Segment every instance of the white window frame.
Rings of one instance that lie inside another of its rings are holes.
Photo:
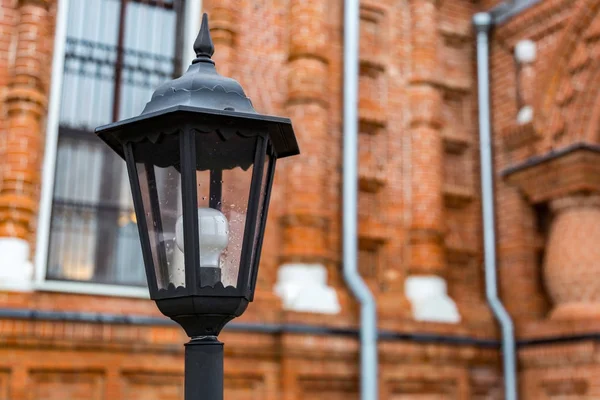
[[[64,68],[68,13],[70,0],[58,0],[50,88],[48,111],[46,127],[46,137],[45,152],[42,167],[42,181],[36,237],[34,288],[39,291],[47,291],[141,298],[149,298],[148,289],[134,286],[105,284],[90,282],[78,282],[51,280],[46,280],[47,261],[48,257],[55,172],[60,113]],[[202,0],[186,0],[185,4],[183,52],[182,63],[183,68],[187,68],[195,57],[193,50],[193,43],[200,28]]]

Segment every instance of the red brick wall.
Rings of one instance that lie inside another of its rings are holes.
[[[0,145],[0,159],[4,161],[0,177],[0,236],[13,236],[33,241],[35,234],[35,219],[37,215],[41,159],[43,155],[43,124],[45,117],[47,98],[48,78],[50,71],[52,45],[53,8],[49,1],[3,1],[0,9],[2,18],[2,50],[3,64],[1,76],[3,88],[2,107],[3,133]]]
[[[360,268],[378,298],[380,327],[401,331],[497,338],[497,332],[483,295],[474,37],[471,27],[471,15],[498,2],[454,0],[361,1],[360,86],[359,240]],[[203,1],[211,20],[217,70],[240,81],[259,112],[291,116],[304,154],[278,164],[256,299],[242,320],[258,322],[293,322],[347,326],[356,325],[357,311],[341,280],[341,190],[343,8],[340,2],[285,0]],[[594,1],[547,0],[497,28],[491,40],[491,83],[497,198],[500,292],[522,338],[596,332],[600,320],[589,318],[575,322],[547,318],[555,305],[545,290],[543,264],[548,232],[546,201],[532,201],[550,184],[544,168],[506,180],[501,171],[535,155],[582,137],[558,131],[555,115],[564,116],[564,126],[577,126],[577,103],[595,127],[593,94],[585,95],[594,76],[597,10]],[[0,399],[105,398],[181,398],[183,334],[176,328],[2,320],[0,324]],[[0,190],[0,234],[30,239],[35,232],[55,3],[51,1],[3,0],[0,4]],[[358,343],[356,339],[328,336],[225,333],[227,397],[241,399],[358,398]],[[397,342],[381,342],[381,399],[435,398],[462,399],[501,399],[502,393],[497,350]],[[570,347],[544,346],[520,351],[521,392],[525,399],[598,396],[593,380],[598,370],[593,344],[583,342]],[[285,312],[272,292],[278,266],[289,261],[324,263],[344,309],[336,318]],[[151,301],[81,295],[36,292],[28,294],[0,293],[0,307],[160,315]],[[444,276],[463,319],[455,325],[414,322],[403,290],[407,274],[431,272]],[[516,126],[518,69],[513,54],[515,43],[524,38],[537,43],[538,57],[534,64],[535,120],[531,125]],[[556,101],[553,93],[567,90],[564,81],[571,81],[580,102]],[[563,42],[577,45],[585,39],[584,56],[566,57]],[[572,171],[590,171],[586,158],[576,158]],[[594,174],[584,172],[581,179],[589,190]],[[539,139],[552,130],[557,139]],[[540,186],[527,191],[522,182]]]

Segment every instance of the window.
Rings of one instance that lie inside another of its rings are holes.
[[[84,1],[70,1],[67,15],[62,92],[59,115],[54,184],[50,218],[50,228],[45,280],[80,281],[117,285],[146,286],[142,257],[125,164],[106,145],[97,139],[93,131],[96,126],[134,116],[140,113],[156,87],[181,72],[181,59],[184,0],[88,0]]]

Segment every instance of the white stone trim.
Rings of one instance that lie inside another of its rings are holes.
[[[56,292],[82,294],[107,296],[116,297],[127,297],[134,298],[149,299],[149,291],[147,288],[131,286],[103,284],[90,282],[56,281],[49,280],[34,284],[34,288],[38,291]]]
[[[36,236],[35,277],[36,284],[44,281],[47,261],[51,219],[52,199],[54,184],[58,132],[63,79],[68,13],[70,0],[58,0],[51,77],[47,119],[46,126],[45,151],[42,168],[40,201]]]
[[[338,314],[341,310],[336,291],[333,287],[327,286],[327,272],[325,266],[318,264],[289,263],[281,266],[278,272],[278,279],[274,289],[275,293],[282,299],[285,310],[323,314]]]
[[[431,275],[420,275],[416,276],[409,276],[405,282],[405,293],[412,306],[412,311],[414,319],[418,321],[451,323],[458,323],[461,319],[458,309],[455,303],[447,294],[447,285],[445,280],[439,276]]]
[[[10,237],[0,237],[0,290],[15,291],[31,291],[33,288],[33,265],[29,259],[30,247],[27,241],[18,238]]]

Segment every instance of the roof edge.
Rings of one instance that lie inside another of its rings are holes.
[[[505,1],[501,3],[487,11],[492,17],[492,24],[496,26],[501,25],[509,21],[513,17],[523,12],[533,6],[541,2],[543,0],[515,0],[511,1]]]

